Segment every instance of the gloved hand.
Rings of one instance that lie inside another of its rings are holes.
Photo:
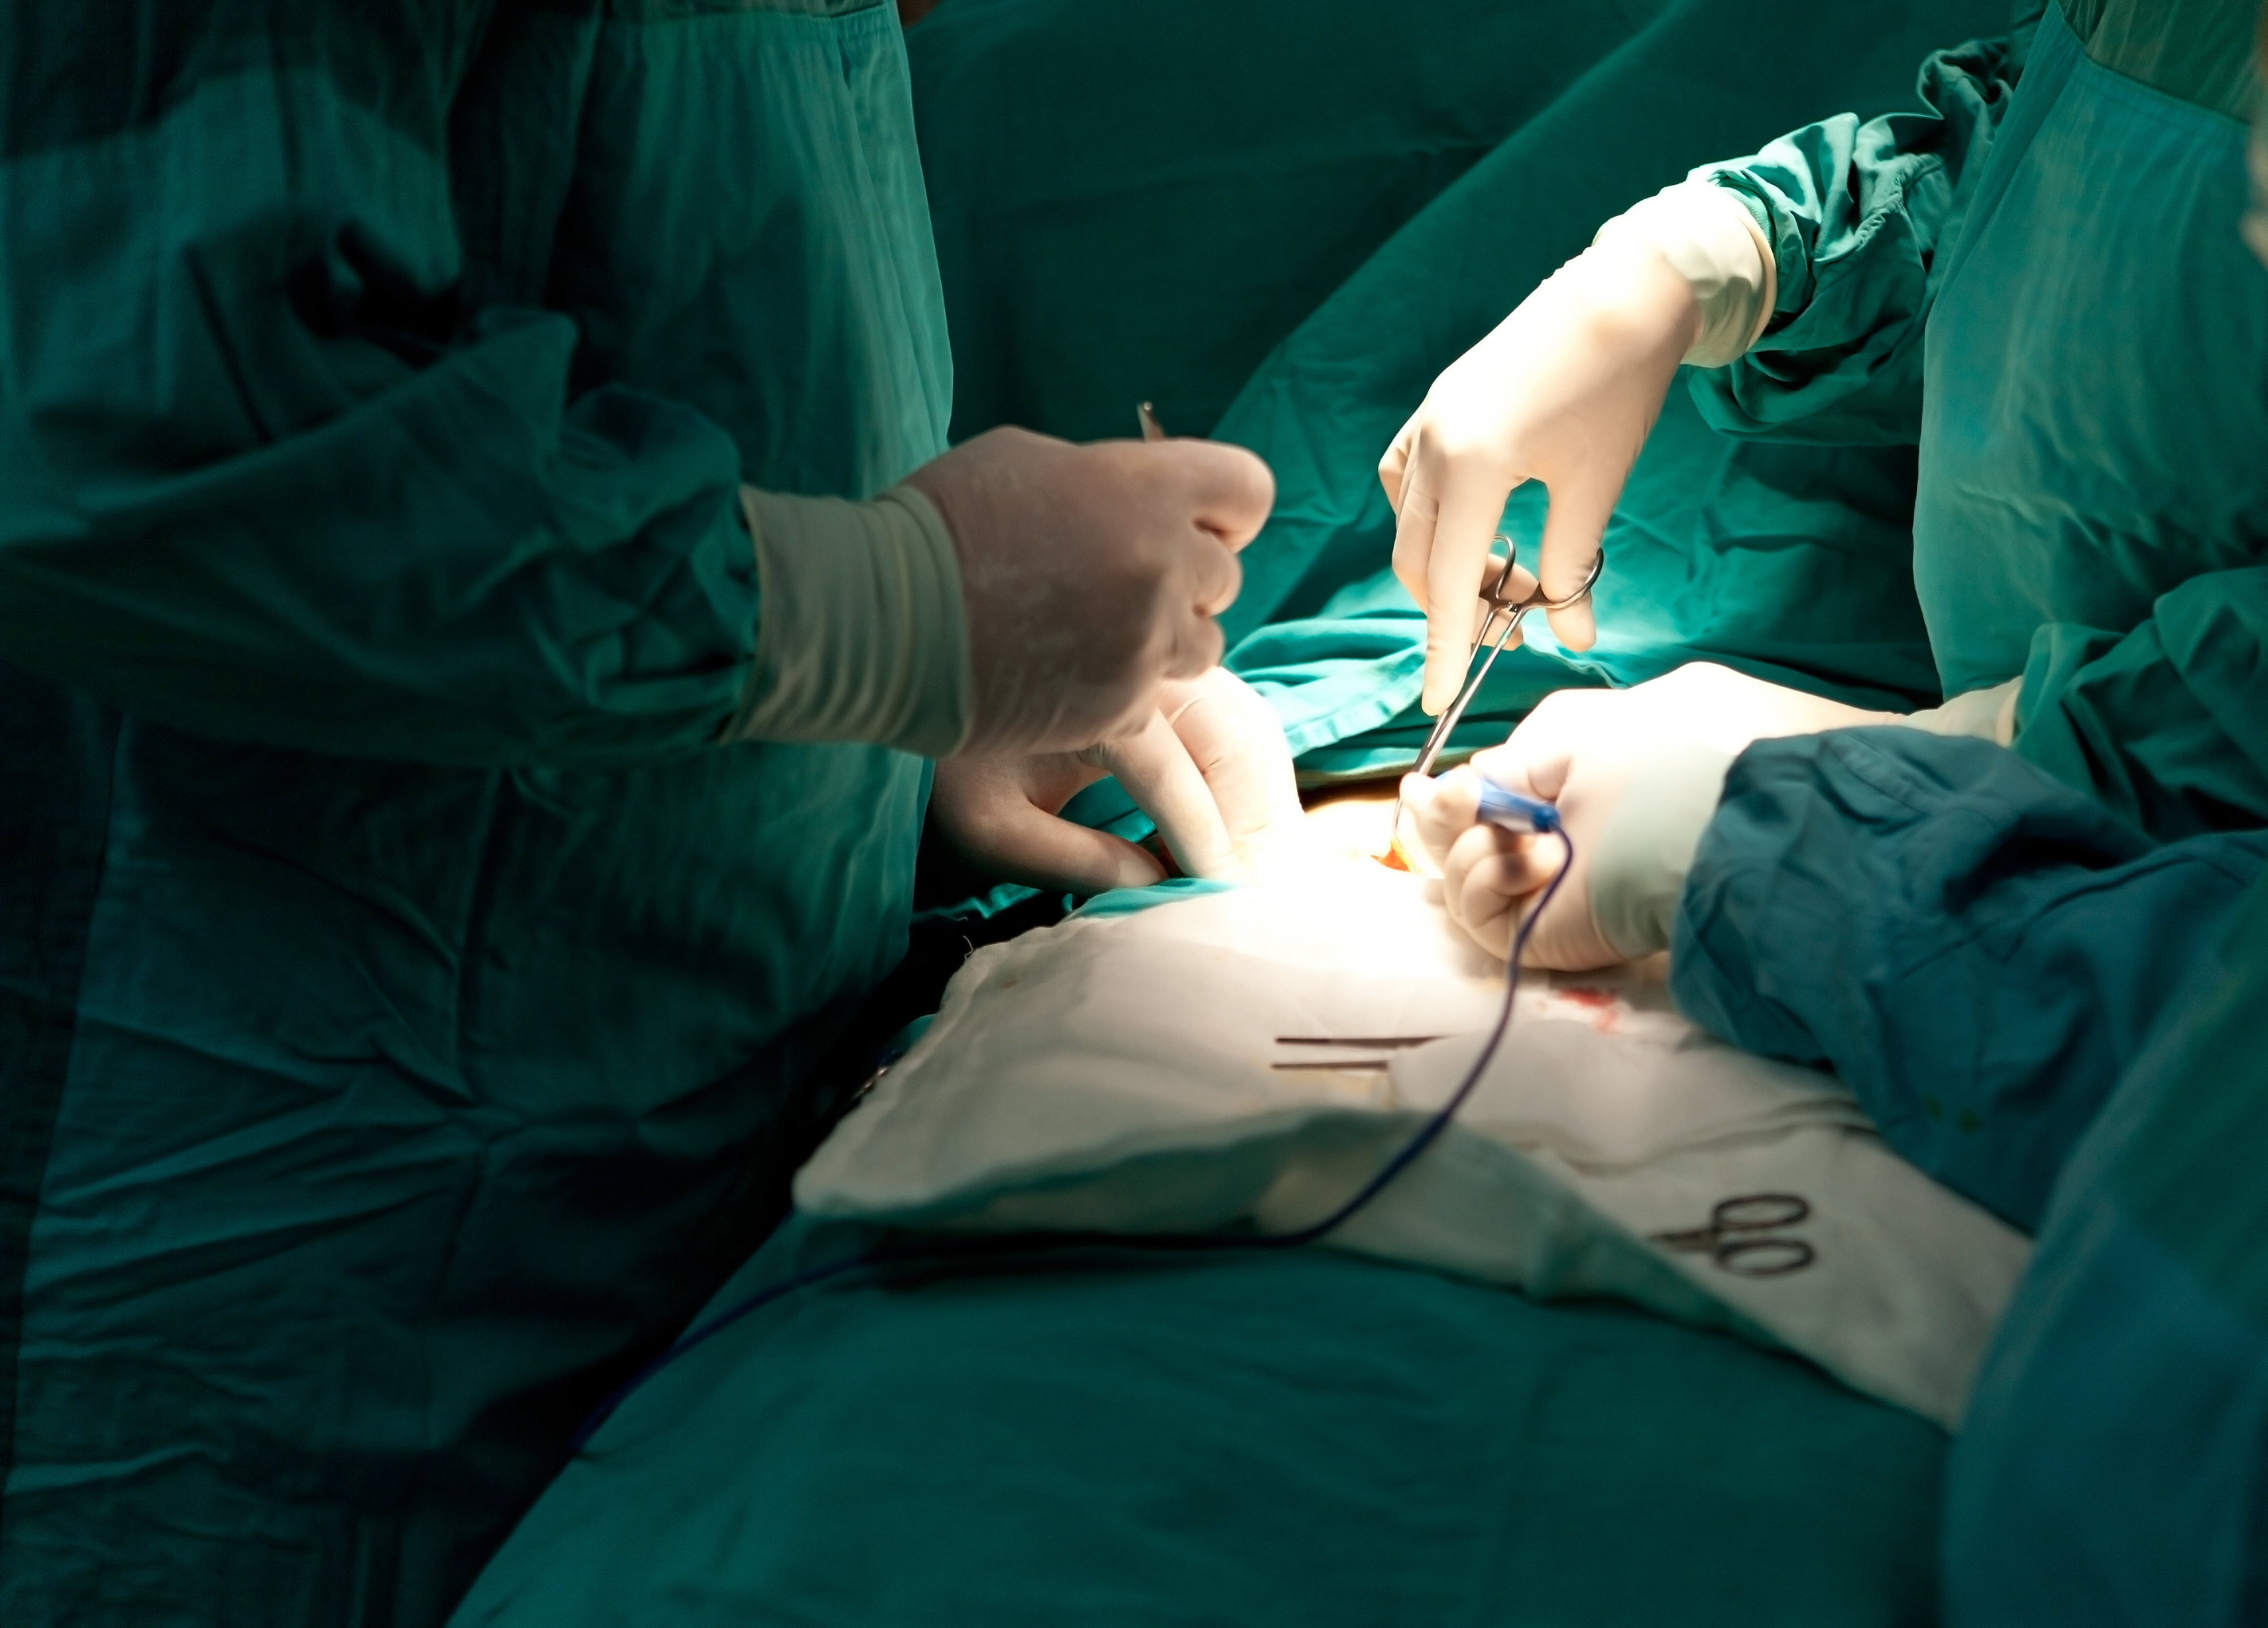
[[[1543,481],[1550,497],[1540,556],[1543,592],[1554,600],[1573,593],[1590,567],[1609,516],[1701,320],[1689,283],[1651,246],[1625,244],[1587,250],[1535,290],[1495,329],[1440,374],[1381,460],[1380,475],[1398,519],[1393,560],[1395,575],[1428,616],[1423,707],[1437,715],[1454,699],[1464,678],[1490,546],[1512,489],[1531,479]],[[1588,600],[1550,614],[1553,631],[1568,649],[1588,649],[1595,634]]]
[[[1897,715],[1861,709],[1756,679],[1713,664],[1695,663],[1626,690],[1565,690],[1547,697],[1503,745],[1477,754],[1469,765],[1432,782],[1410,776],[1404,792],[1428,854],[1442,871],[1445,902],[1453,918],[1492,954],[1506,954],[1513,929],[1557,870],[1564,852],[1556,836],[1517,835],[1475,821],[1481,773],[1513,791],[1555,803],[1577,849],[1574,867],[1530,939],[1528,958],[1535,964],[1574,971],[1610,964],[1667,947],[1666,924],[1730,760],[1756,740],[1896,721]]]
[[[1454,698],[1464,676],[1491,542],[1512,489],[1531,479],[1543,482],[1550,497],[1541,549],[1541,586],[1550,600],[1572,594],[1591,568],[1608,521],[1682,361],[1719,366],[1747,349],[1771,308],[1774,269],[1761,232],[1729,194],[1701,182],[1670,188],[1604,226],[1594,245],[1536,289],[1498,326],[1441,374],[1381,459],[1379,474],[1397,518],[1395,573],[1428,616],[1423,708],[1438,716]],[[1549,614],[1552,631],[1568,649],[1588,649],[1596,634],[1588,599]]]
[[[1274,712],[1255,691],[1226,670],[1216,667],[1195,679],[1166,681],[1159,704],[1139,729],[1079,751],[1005,758],[961,757],[939,762],[931,807],[940,827],[966,858],[987,872],[1029,885],[1088,894],[1161,880],[1165,871],[1147,851],[1119,837],[1061,820],[1059,811],[1076,792],[1110,773],[1153,820],[1184,874],[1224,880],[1258,880],[1304,851],[1306,829],[1288,748]]]
[[[1573,866],[1528,940],[1525,959],[1531,965],[1575,971],[1611,965],[1626,959],[1601,931],[1592,912],[1590,880],[1600,833],[1637,762],[1629,743],[1621,742],[1579,760],[1566,755],[1548,759],[1519,776],[1500,756],[1508,748],[1491,748],[1437,779],[1407,776],[1403,791],[1427,852],[1442,872],[1443,901],[1453,920],[1493,956],[1507,956],[1514,930],[1534,909],[1567,855],[1559,837],[1550,834],[1528,835],[1476,821],[1483,774],[1506,786],[1554,803],[1574,848]]]
[[[1241,580],[1236,553],[1258,533],[1273,502],[1273,478],[1262,460],[1241,448],[1199,440],[1118,441],[1078,446],[1011,428],[981,435],[924,466],[906,480],[938,508],[953,536],[966,613],[971,687],[968,728],[958,755],[979,757],[1073,753],[1100,741],[1150,731],[1164,680],[1195,677],[1218,665],[1224,640],[1212,617],[1233,600]]]

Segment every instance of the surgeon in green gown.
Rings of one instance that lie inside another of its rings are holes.
[[[2185,1002],[2127,1072],[2058,1177],[2035,1256],[1984,1366],[1949,1469],[1944,1551],[1948,1620],[1955,1624],[2180,1623],[2231,1628],[2259,1620],[2268,1595],[2268,1055],[2260,1044],[2262,1001],[2268,997],[2268,883],[2257,884],[2208,962],[2194,969]],[[2247,239],[2268,264],[2268,104],[2252,131]],[[2259,61],[2268,70],[2268,8],[2262,9]]]
[[[1440,379],[1381,467],[1399,512],[1395,570],[1430,613],[1426,701],[1436,708],[1455,687],[1488,536],[1513,485],[1533,479],[1549,490],[1542,582],[1555,595],[1574,586],[1675,372],[1690,361],[1701,412],[1727,435],[1919,446],[1913,572],[1947,703],[1899,718],[1697,665],[1623,691],[1557,695],[1472,770],[1413,785],[1458,918],[1497,948],[1559,863],[1560,847],[1471,823],[1476,770],[1560,804],[1576,843],[1573,880],[1537,925],[1535,954],[1578,968],[1669,948],[1675,992],[1688,1014],[1743,1046],[1838,1071],[1892,1141],[1926,1169],[2024,1227],[2037,1224],[2058,1171],[2114,1085],[2202,973],[2268,848],[2268,275],[2240,233],[2254,73],[2251,0],[2063,0],[2003,37],[1937,53],[1922,70],[1926,113],[1826,120],[1693,177],[1624,215]],[[1561,644],[1580,650],[1594,634],[1582,605],[1552,617]]]
[[[674,1333],[774,1221],[827,1108],[814,1079],[847,1017],[901,954],[932,758],[946,829],[998,863],[1085,890],[1160,873],[1147,854],[1050,818],[1063,793],[1109,768],[1144,794],[1193,869],[1233,873],[1248,840],[1298,809],[1281,739],[1259,703],[1214,668],[1239,547],[1266,517],[1269,475],[1248,453],[1193,442],[1076,446],[1007,431],[944,453],[951,376],[897,18],[887,6],[825,0],[434,0],[418,5],[36,3],[0,12],[0,1622],[33,1624],[434,1623],[549,1475],[583,1411]]]

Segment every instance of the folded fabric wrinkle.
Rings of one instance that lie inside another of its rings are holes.
[[[1522,956],[1535,923],[1575,866],[1575,845],[1549,805],[1538,804],[1539,829],[1557,836],[1564,851],[1559,869],[1543,891],[1538,909],[1514,935],[1505,963],[1505,990],[1477,1053],[1454,1088],[1366,1182],[1318,1219],[1286,1231],[1266,1233],[1057,1234],[1032,1240],[1035,1249],[1094,1241],[1165,1254],[1177,1252],[1295,1249],[1322,1240],[1364,1211],[1441,1138],[1482,1080],[1513,1024],[1521,987]],[[961,1253],[1016,1248],[1013,1240],[939,1238],[922,1240],[897,1249],[881,1248],[818,1266],[753,1295],[697,1323],[630,1377],[586,1416],[569,1441],[569,1456],[577,1456],[630,1396],[688,1352],[777,1300],[851,1272],[914,1262],[939,1267]],[[1391,1036],[1395,1049],[1420,1046],[1437,1037]],[[868,1079],[863,1096],[887,1072],[887,1064]],[[1153,421],[1145,406],[1145,431]]]

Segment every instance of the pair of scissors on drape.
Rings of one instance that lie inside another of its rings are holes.
[[[1785,1276],[1808,1268],[1817,1259],[1812,1247],[1803,1240],[1784,1235],[1784,1230],[1799,1225],[1811,1215],[1811,1207],[1801,1196],[1781,1193],[1757,1193],[1728,1197],[1713,1205],[1709,1222],[1702,1227],[1650,1234],[1651,1241],[1674,1251],[1708,1254],[1720,1269],[1738,1276],[1757,1278]]]

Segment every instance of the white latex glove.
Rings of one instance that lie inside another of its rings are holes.
[[[1715,663],[1696,662],[1625,689],[1565,689],[1546,696],[1513,731],[1503,746],[1488,750],[1490,761],[1515,771],[1548,758],[1568,756],[1623,742],[1663,738],[1690,740],[1733,755],[1761,739],[1820,733],[1830,729],[1899,722],[1904,715],[1863,709],[1748,675]],[[1526,790],[1517,778],[1503,782],[1514,789]]]
[[[1572,971],[1611,965],[1625,959],[1598,929],[1590,905],[1590,878],[1600,834],[1637,762],[1635,753],[1618,748],[1581,758],[1560,757],[1535,766],[1535,771],[1517,780],[1487,752],[1436,780],[1408,776],[1403,791],[1427,851],[1442,873],[1443,901],[1453,920],[1492,955],[1506,956],[1515,928],[1533,911],[1567,855],[1557,836],[1520,834],[1476,821],[1483,772],[1506,787],[1555,803],[1574,848],[1573,866],[1532,934],[1524,954],[1528,964]]]
[[[1529,961],[1572,971],[1607,965],[1664,947],[1660,943],[1616,943],[1600,925],[1599,896],[1638,887],[1653,891],[1681,880],[1715,796],[1657,817],[1650,807],[1623,811],[1624,795],[1642,780],[1658,796],[1684,798],[1697,762],[1714,758],[1720,780],[1723,765],[1756,740],[1897,721],[1897,715],[1861,709],[1757,680],[1713,664],[1691,664],[1628,690],[1566,690],[1547,696],[1503,745],[1476,755],[1470,765],[1432,782],[1410,776],[1404,785],[1419,836],[1443,875],[1445,902],[1453,918],[1492,954],[1506,954],[1513,932],[1557,870],[1564,852],[1557,837],[1522,836],[1475,822],[1481,772],[1506,788],[1555,803],[1576,845],[1575,866],[1529,942]]]
[[[1011,428],[983,434],[935,460],[906,479],[937,507],[953,537],[966,610],[970,687],[969,723],[960,754],[988,757],[1071,752],[1145,729],[1167,678],[1193,678],[1218,664],[1224,640],[1213,616],[1233,601],[1241,580],[1236,553],[1257,534],[1273,504],[1273,478],[1261,460],[1243,449],[1196,439],[1074,445]]]
[[[1690,284],[1651,243],[1620,238],[1588,249],[1536,289],[1496,328],[1440,374],[1381,460],[1380,476],[1398,519],[1393,563],[1396,576],[1428,616],[1423,708],[1438,716],[1461,689],[1478,617],[1488,553],[1511,490],[1528,480],[1542,480],[1550,495],[1540,554],[1543,592],[1554,600],[1575,592],[1596,556],[1605,527],[1683,358],[1700,332],[1700,306]],[[1588,649],[1596,634],[1587,600],[1550,614],[1551,630],[1568,649]]]
[[[1498,327],[1441,374],[1381,460],[1380,475],[1397,516],[1395,571],[1429,617],[1424,710],[1438,715],[1454,697],[1463,677],[1491,541],[1513,488],[1540,479],[1550,493],[1542,546],[1542,586],[1550,600],[1572,594],[1592,566],[1606,525],[1681,361],[1719,367],[1741,356],[1763,329],[1776,295],[1776,270],[1762,231],[1732,194],[1700,180],[1668,188],[1605,225],[1592,247],[1534,291]],[[1590,601],[1549,613],[1553,631],[1569,649],[1588,649],[1596,634]]]
[[[1256,880],[1305,850],[1306,829],[1287,744],[1272,709],[1249,686],[1216,667],[1196,679],[1166,681],[1159,705],[1138,730],[1079,751],[1007,758],[954,758],[938,763],[932,807],[941,827],[967,858],[991,873],[1034,886],[1085,894],[1156,882],[1166,873],[1151,854],[1124,839],[1060,819],[1060,810],[1076,792],[1110,774],[1153,821],[1184,874],[1222,880]]]

